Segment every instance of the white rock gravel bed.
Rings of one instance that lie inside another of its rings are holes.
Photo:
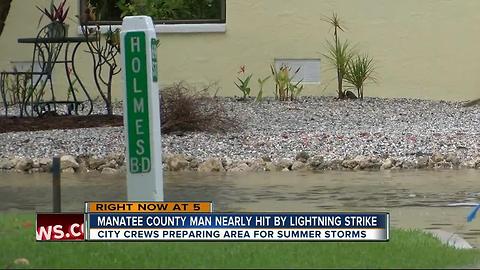
[[[224,169],[216,168],[211,170],[231,170],[235,171],[256,170],[328,169],[437,168],[480,167],[480,107],[464,108],[460,102],[428,101],[424,100],[368,98],[363,101],[356,100],[338,101],[330,97],[303,97],[299,101],[280,103],[269,99],[262,103],[248,102],[239,102],[232,98],[221,98],[228,113],[239,117],[241,130],[218,134],[198,133],[188,133],[163,136],[162,140],[166,169],[175,170],[189,169],[207,171],[211,169],[200,166],[207,160],[217,167],[219,161]],[[88,170],[88,160],[92,157],[109,161],[112,156],[123,156],[124,150],[123,127],[31,132],[21,132],[0,134],[0,169],[8,170],[15,169],[16,165],[12,167],[12,160],[32,160],[32,164],[42,158],[47,158],[57,155],[71,155]],[[167,164],[173,158],[180,159],[181,169]],[[116,169],[123,167],[123,161],[116,164],[109,167]],[[295,163],[300,153],[307,157]],[[121,108],[121,104],[116,104],[115,108]],[[96,104],[97,112],[101,104]],[[313,166],[312,162],[322,165]],[[187,166],[181,159],[186,159]],[[26,171],[34,170],[33,166]]]

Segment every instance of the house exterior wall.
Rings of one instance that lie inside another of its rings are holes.
[[[220,89],[218,94],[224,96],[240,95],[233,82],[241,65],[247,65],[247,73],[253,73],[252,90],[255,95],[258,90],[257,78],[270,75],[269,65],[277,58],[321,59],[321,84],[308,84],[302,95],[335,95],[335,74],[324,57],[326,40],[332,37],[332,28],[321,20],[322,16],[330,16],[335,11],[345,23],[347,31],[341,34],[342,39],[347,38],[357,45],[358,50],[366,52],[376,60],[378,83],[366,85],[365,96],[402,97],[453,100],[466,100],[480,97],[480,15],[480,1],[476,0],[253,0],[227,0],[227,11],[226,33],[159,33],[161,45],[158,50],[159,64],[159,78],[163,86],[178,81],[185,81],[194,85],[217,82]],[[31,57],[31,46],[17,44],[16,38],[33,36],[37,30],[37,24],[40,14],[34,5],[47,6],[51,0],[35,0],[31,1],[13,1],[11,9],[4,32],[0,39],[0,69],[8,68],[10,60],[25,60]],[[88,79],[91,72],[89,56],[85,54],[79,57],[78,68],[88,87],[93,89],[93,83]],[[77,0],[70,0],[70,35],[78,35],[74,20],[79,8]],[[122,99],[121,77],[117,76],[114,85],[114,98]],[[265,87],[265,94],[272,95],[274,86],[271,80]],[[57,71],[56,84],[66,86],[61,80],[63,75]]]

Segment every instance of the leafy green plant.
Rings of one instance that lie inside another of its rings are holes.
[[[303,80],[301,80],[295,83],[293,81],[294,77],[297,75],[301,68],[298,68],[290,77],[291,71],[292,73],[292,68],[285,65],[281,66],[278,70],[271,64],[271,72],[276,84],[274,95],[277,100],[284,101],[290,100],[291,101],[295,100],[300,94],[302,91],[304,86],[301,84]]]
[[[271,77],[272,76],[268,76],[263,79],[259,78],[258,80],[259,86],[259,91],[256,100],[257,102],[261,102],[263,99],[263,91],[264,85]]]
[[[245,99],[250,95],[251,89],[249,86],[250,81],[253,75],[254,74],[251,74],[244,79],[242,80],[241,78],[237,78],[239,82],[240,83],[235,82],[235,84],[239,90],[243,93],[243,99]]]
[[[94,22],[95,21],[111,21],[118,20],[121,16],[121,11],[117,8],[119,0],[89,0],[86,7],[85,12],[86,17],[82,18],[86,21]]]
[[[371,81],[375,82],[377,80],[374,76],[375,68],[375,64],[373,59],[366,54],[360,56],[356,56],[355,58],[351,59],[347,65],[345,77],[345,81],[352,85],[357,91],[357,96],[362,100],[364,96],[364,85],[367,81]]]
[[[244,100],[249,96],[251,92],[251,88],[249,86],[250,81],[253,75],[254,74],[251,74],[245,77],[246,78],[237,77],[238,82],[235,82],[236,87],[242,92],[243,96],[243,100]],[[246,69],[245,65],[244,65],[240,67],[240,71],[237,73],[243,76],[245,76]]]
[[[300,83],[302,82],[300,81],[294,84],[290,83],[289,86],[289,91],[291,94],[291,98],[290,98],[292,101],[298,98],[303,90],[304,89],[304,85]]]

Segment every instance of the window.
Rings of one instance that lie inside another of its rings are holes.
[[[146,15],[151,16],[155,24],[170,24],[224,24],[226,16],[225,0],[80,0],[80,7],[81,18],[88,24],[113,25],[120,25],[123,15]],[[94,17],[86,15],[89,3],[95,8]]]

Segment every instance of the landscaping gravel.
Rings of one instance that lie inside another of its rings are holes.
[[[369,98],[362,100],[353,100],[339,101],[331,97],[304,97],[295,102],[279,102],[268,99],[262,103],[237,101],[233,98],[220,98],[229,114],[238,116],[241,129],[222,134],[192,133],[165,135],[162,139],[164,153],[181,154],[194,157],[201,161],[211,158],[229,158],[235,161],[244,161],[262,158],[277,161],[281,159],[294,159],[302,150],[312,156],[322,156],[327,160],[354,158],[360,155],[379,159],[392,158],[411,161],[438,153],[445,155],[454,153],[461,162],[471,160],[480,156],[480,106],[464,108],[462,102],[429,101],[425,100]],[[0,134],[0,158],[24,157],[37,158],[67,154],[75,156],[90,154],[102,157],[113,153],[124,153],[123,128],[95,128],[72,130],[57,130],[34,132],[24,132]],[[101,104],[96,104],[96,111],[101,110]],[[115,108],[122,108],[118,103]]]

